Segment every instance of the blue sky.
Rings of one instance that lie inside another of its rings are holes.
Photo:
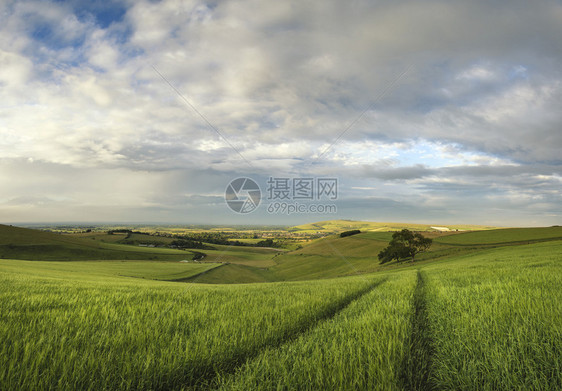
[[[560,224],[562,218],[562,128],[562,3],[558,1],[366,1],[176,1],[3,1],[0,9],[0,222],[135,222],[237,224],[291,224],[336,218],[445,224],[461,223],[528,226]],[[242,215],[231,212],[223,199],[228,182],[239,177],[255,178],[264,192],[268,177],[338,177],[337,213],[269,214],[266,199],[255,212]]]

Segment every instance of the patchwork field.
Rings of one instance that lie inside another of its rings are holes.
[[[93,260],[166,260],[179,261],[193,258],[193,252],[163,248],[131,246],[108,241],[96,240],[96,237],[77,237],[73,235],[64,235],[41,231],[3,225],[0,225],[0,259],[16,258],[16,259],[64,261]],[[111,235],[103,234],[103,238],[123,239],[124,235]]]
[[[372,231],[379,232],[399,230],[405,228],[417,231],[435,231],[435,226],[424,224],[420,224],[389,222],[371,222],[363,221],[341,220],[330,220],[291,227],[289,230],[293,232],[319,232],[334,233],[354,229],[359,229],[363,231]],[[474,225],[444,225],[438,224],[439,228],[445,228],[451,231],[459,230],[461,231],[484,230],[493,229],[497,227]]]
[[[230,246],[215,250],[217,259],[221,253],[256,263],[264,256],[262,267],[233,263],[205,263],[139,260],[97,261],[52,261],[0,259],[0,390],[93,389],[121,390],[158,389],[182,390],[197,389],[244,390],[299,389],[410,390],[446,389],[481,390],[527,389],[544,390],[562,389],[562,231],[559,227],[459,233],[434,237],[434,247],[416,262],[379,266],[375,252],[387,242],[389,232],[368,232],[344,238],[327,237],[291,252],[244,251],[243,247],[229,253]],[[24,230],[0,240],[3,245],[23,246]],[[46,245],[53,237],[39,235]],[[329,278],[354,272],[360,275]],[[119,254],[120,247],[109,247]]]

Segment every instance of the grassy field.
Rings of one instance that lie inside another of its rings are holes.
[[[354,302],[332,319],[321,322],[313,329],[278,348],[266,348],[256,357],[242,365],[235,373],[220,378],[220,390],[265,390],[288,389],[339,390],[389,390],[396,389],[402,384],[404,375],[403,371],[408,359],[412,319],[411,306],[416,278],[414,270],[405,273],[384,275],[375,289]]]
[[[467,258],[462,265],[448,264],[429,266],[424,269],[428,324],[428,332],[434,351],[431,361],[431,383],[440,389],[562,389],[562,241],[554,241],[524,246],[496,249]]]
[[[151,261],[97,261],[63,262],[52,261],[46,262],[15,260],[2,260],[0,264],[4,272],[8,272],[31,275],[36,275],[38,271],[44,272],[52,278],[66,279],[70,276],[74,279],[88,280],[94,277],[98,278],[122,276],[165,281],[179,281],[189,279],[222,265],[215,263],[195,263]]]
[[[243,265],[259,267],[263,268],[275,265],[275,263],[272,259],[280,250],[275,249],[254,247],[238,246],[212,245],[216,250],[196,250],[206,254],[205,261],[210,262],[228,262]]]
[[[268,267],[234,264],[134,261],[99,261],[61,262],[0,259],[0,390],[87,389],[128,390],[151,389],[189,390],[194,389],[250,390],[293,389],[418,390],[440,389],[485,390],[562,390],[562,240],[558,240],[559,227],[537,229],[470,232],[436,237],[436,245],[424,260],[381,267],[372,254],[389,233],[369,232],[344,238],[334,236],[318,240],[299,250],[279,255],[237,248],[240,257],[271,257],[276,265]],[[325,277],[366,268],[369,260],[375,271],[371,273],[331,279]],[[307,281],[255,283],[283,278]],[[204,281],[217,283],[236,280],[245,284],[200,284]],[[219,250],[228,253],[230,246]]]
[[[236,284],[259,283],[270,282],[277,281],[276,277],[269,270],[257,267],[248,266],[243,264],[234,264],[224,264],[222,267],[210,270],[206,273],[202,275],[198,275],[197,278],[186,280],[186,282],[205,284]]]
[[[127,245],[109,241],[96,240],[96,235],[88,238],[65,234],[59,234],[4,225],[0,225],[0,259],[18,259],[64,261],[91,260],[153,260],[176,261],[194,258],[192,253],[188,251],[162,248],[143,247]],[[114,237],[122,240],[125,235],[110,235],[104,234],[103,237]]]
[[[562,239],[562,227],[545,227],[543,228],[515,228],[473,232],[468,232],[463,234],[443,236],[435,239],[436,243],[454,245],[482,245],[505,244],[514,244],[527,243],[539,241],[558,239]]]
[[[61,279],[60,270],[52,270],[48,263],[23,262],[16,268],[11,260],[8,268],[0,260],[0,306],[2,310],[0,321],[0,389],[179,389],[183,387],[201,386],[214,379],[217,372],[231,371],[242,362],[267,346],[275,346],[302,333],[322,319],[329,317],[373,286],[375,278],[350,278],[323,282],[289,283],[225,286],[205,286],[144,280],[135,278],[91,276],[89,280],[73,278],[73,271],[68,272],[66,280]]]

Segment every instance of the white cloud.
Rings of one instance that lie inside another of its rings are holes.
[[[454,78],[457,80],[482,81],[492,81],[498,78],[499,75],[493,70],[482,66],[474,66],[462,72]]]
[[[34,194],[51,184],[67,189],[57,180],[57,172],[68,166],[101,187],[109,185],[102,177],[129,176],[131,188],[144,191],[142,172],[154,183],[179,169],[208,173],[196,179],[217,187],[226,174],[307,173],[345,172],[356,190],[371,188],[374,176],[380,185],[398,180],[384,187],[387,195],[399,198],[404,194],[427,197],[453,199],[458,191],[473,195],[475,188],[448,177],[452,171],[441,170],[437,179],[429,175],[442,168],[522,166],[521,170],[550,178],[553,170],[560,174],[562,75],[559,69],[562,5],[542,0],[531,5],[521,0],[499,8],[486,2],[444,3],[440,1],[408,2],[354,2],[348,5],[335,1],[296,2],[228,1],[211,5],[200,1],[128,2],[125,16],[103,27],[94,18],[76,15],[70,2],[25,1],[3,3],[0,13],[0,157],[55,164],[40,185],[21,186],[19,191]],[[498,180],[531,204],[539,199],[522,191],[529,181],[517,186],[498,176]],[[379,100],[378,95],[410,64],[413,69]],[[83,205],[122,205],[109,195],[87,202]],[[233,150],[204,122],[199,113],[221,132],[238,151]],[[196,112],[154,71],[153,65],[200,113]],[[9,164],[3,174],[6,181],[15,181],[16,167]],[[344,136],[320,159],[314,159],[346,129]],[[132,198],[139,207],[155,205],[141,198]],[[19,180],[38,183],[27,170]],[[238,156],[238,152],[253,163],[250,167]],[[550,205],[560,194],[549,194]],[[482,180],[477,184],[483,192],[487,186]],[[432,181],[449,187],[432,187]],[[58,200],[51,192],[45,199]],[[79,182],[90,193],[88,184]],[[368,108],[366,115],[354,122]]]

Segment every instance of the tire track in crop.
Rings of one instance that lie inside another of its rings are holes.
[[[388,278],[384,278],[344,298],[328,308],[317,316],[313,317],[308,323],[296,325],[292,328],[285,331],[281,337],[261,344],[245,354],[233,358],[232,360],[223,362],[220,368],[214,368],[206,371],[206,376],[200,378],[191,384],[185,384],[186,389],[193,390],[206,390],[216,388],[216,380],[219,375],[226,375],[235,373],[238,368],[248,361],[256,357],[265,349],[278,348],[282,345],[289,343],[318,326],[322,322],[329,320],[333,318],[355,301],[372,291],[385,282]]]
[[[425,278],[422,272],[418,269],[417,277],[417,281],[413,297],[413,308],[412,329],[409,344],[409,349],[403,361],[401,371],[401,375],[403,386],[405,390],[418,390],[422,391],[434,389],[430,377],[433,352],[432,342],[429,333],[429,323],[425,287]]]

